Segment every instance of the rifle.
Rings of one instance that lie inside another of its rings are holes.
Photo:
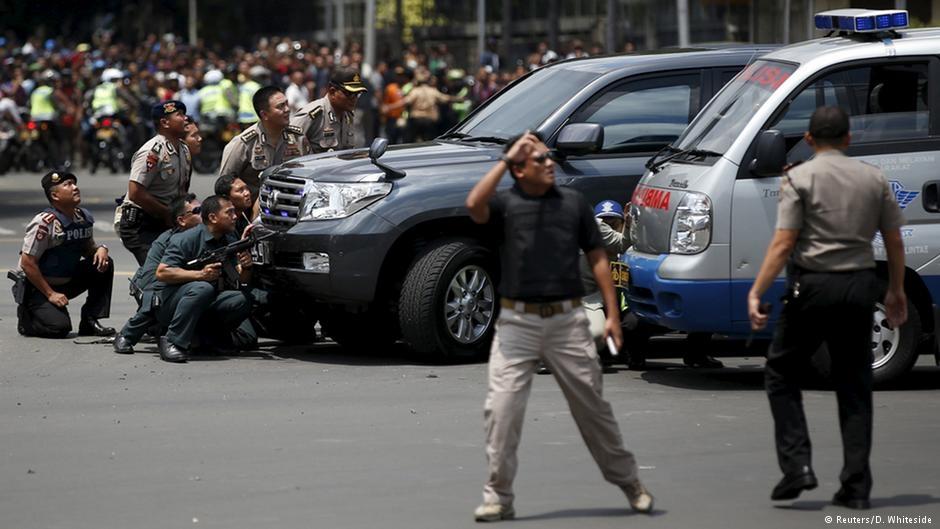
[[[273,231],[269,231],[260,236],[255,233],[259,228],[254,228],[248,237],[231,243],[225,246],[205,253],[196,258],[189,261],[184,264],[183,268],[187,270],[200,270],[210,264],[217,263],[221,263],[226,259],[231,256],[250,249],[258,242],[274,236],[277,232]]]

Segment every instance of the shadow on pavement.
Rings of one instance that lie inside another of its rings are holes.
[[[932,496],[920,494],[909,494],[883,498],[875,497],[871,499],[872,509],[884,508],[915,507],[936,504],[940,504],[940,499]],[[832,506],[830,501],[818,500],[811,501],[797,501],[787,505],[775,505],[776,509],[810,511],[820,511],[827,507],[832,507],[838,509],[842,508]],[[847,513],[856,513],[861,512],[843,509]]]
[[[656,509],[649,515],[638,513],[628,508],[594,508],[592,509],[566,509],[547,512],[528,516],[516,517],[515,521],[527,521],[557,519],[572,518],[607,518],[631,516],[649,516],[654,517],[664,515],[667,511]]]
[[[662,365],[655,362],[647,362],[647,370],[641,374],[641,378],[650,383],[680,388],[709,391],[739,391],[743,390],[760,391],[764,390],[763,366],[748,366],[732,368],[710,369],[694,369]]]
[[[383,366],[406,365],[429,366],[461,365],[477,363],[483,359],[470,358],[447,361],[426,356],[413,352],[400,342],[376,351],[364,351],[345,348],[331,341],[323,341],[310,344],[289,345],[273,340],[262,340],[259,344],[259,349],[277,359],[292,359],[301,361],[335,365],[364,366]]]

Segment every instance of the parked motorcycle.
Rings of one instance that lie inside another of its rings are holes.
[[[112,173],[128,172],[130,168],[130,157],[126,154],[125,143],[126,132],[121,122],[113,116],[105,116],[100,118],[91,118],[90,123],[94,130],[94,141],[91,148],[90,165],[90,173],[95,173],[98,167],[102,166],[110,169]]]

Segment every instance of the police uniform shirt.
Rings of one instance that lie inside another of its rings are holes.
[[[177,148],[172,142],[162,135],[158,134],[145,143],[133,156],[129,180],[143,185],[151,195],[163,205],[168,205],[174,199],[189,191],[191,172],[191,154],[185,142],[180,141]],[[132,203],[129,198],[125,198],[125,203]]]
[[[328,98],[325,96],[302,107],[291,119],[291,124],[300,128],[308,140],[312,152],[317,153],[355,148],[353,121],[353,115],[350,111],[341,115],[333,110]]]
[[[225,246],[236,241],[235,234],[228,234],[216,239],[204,223],[194,228],[172,235],[163,256],[162,263],[169,267],[180,268],[185,268],[187,262],[197,258],[208,252]],[[233,255],[223,262],[221,276],[228,285],[238,285],[237,256]],[[162,285],[164,291],[181,285]]]
[[[500,242],[501,277],[499,291],[502,296],[514,300],[530,302],[548,302],[570,299],[585,295],[579,272],[579,248],[585,253],[604,246],[591,207],[581,193],[572,189],[554,186],[543,196],[529,196],[516,185],[510,189],[497,192],[489,201],[490,215],[489,225],[493,227]]]
[[[823,272],[852,271],[875,267],[872,240],[877,230],[883,232],[902,227],[905,221],[885,175],[876,167],[850,158],[837,150],[828,150],[817,154],[814,158],[790,170],[782,180],[778,210],[777,229],[800,230],[792,256],[795,264],[808,270]]]
[[[220,170],[220,176],[234,175],[246,183],[256,198],[260,186],[259,175],[265,169],[310,152],[310,147],[300,128],[292,125],[286,127],[279,138],[272,138],[259,122],[249,127],[227,144],[223,152]]]
[[[71,279],[67,271],[74,268],[82,256],[91,253],[93,241],[93,226],[94,220],[90,212],[83,208],[76,208],[74,217],[70,220],[60,212],[50,208],[36,215],[27,226],[21,253],[35,257],[40,264],[40,268],[47,282],[54,286],[63,285]],[[69,242],[82,245],[72,256],[57,256],[59,262],[64,258],[72,262],[47,263],[43,261],[43,255]],[[62,270],[54,275],[46,275],[49,270]]]

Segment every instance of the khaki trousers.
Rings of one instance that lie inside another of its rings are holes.
[[[503,308],[497,323],[489,361],[488,392],[484,408],[488,477],[483,490],[484,503],[512,504],[514,497],[512,486],[517,469],[517,450],[520,440],[526,404],[530,393],[532,381],[539,359],[547,364],[562,390],[581,435],[606,480],[622,488],[637,480],[637,467],[633,454],[625,448],[610,405],[602,396],[602,377],[596,351],[589,331],[586,311],[579,307],[565,313],[546,318]]]

